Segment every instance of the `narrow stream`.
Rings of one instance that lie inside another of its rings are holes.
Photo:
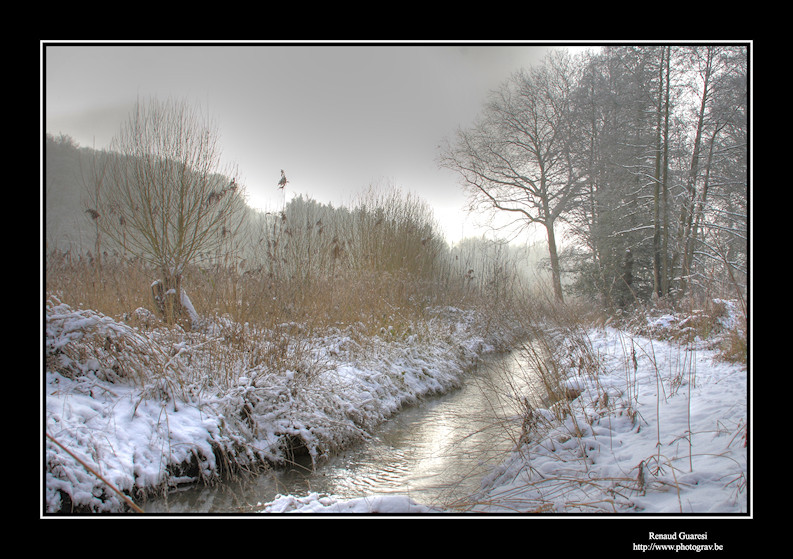
[[[395,494],[408,495],[419,503],[465,511],[467,497],[479,489],[482,476],[506,457],[520,431],[520,421],[515,420],[520,410],[519,399],[539,391],[530,387],[525,366],[519,367],[514,352],[487,357],[473,373],[463,387],[448,394],[430,399],[400,412],[373,432],[371,439],[357,444],[321,463],[312,472],[309,458],[288,468],[273,470],[248,479],[227,482],[210,487],[199,486],[175,491],[165,497],[148,501],[143,509],[150,513],[235,513],[256,511],[258,504],[271,502],[278,494],[299,496],[314,492],[346,499],[365,496]]]

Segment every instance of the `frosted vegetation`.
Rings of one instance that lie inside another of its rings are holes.
[[[194,130],[184,105],[153,107],[128,129],[157,131],[170,153],[156,154],[141,134],[121,134],[115,151],[99,152],[78,146],[66,136],[46,138],[43,363],[44,512],[139,511],[136,503],[184,484],[212,483],[282,465],[301,452],[318,463],[406,406],[462,385],[470,368],[487,352],[520,351],[543,387],[539,407],[517,394],[514,421],[524,427],[512,453],[490,477],[472,512],[564,512],[746,512],[747,499],[748,223],[746,51],[739,47],[660,47],[617,47],[575,60],[554,55],[541,67],[514,76],[494,96],[476,125],[445,146],[440,162],[459,172],[475,209],[504,211],[547,232],[547,241],[532,247],[479,238],[448,246],[423,199],[394,188],[371,189],[346,206],[334,207],[300,195],[268,214],[246,207],[244,187],[213,165],[218,155],[209,132],[169,136],[168,130]],[[328,496],[286,496],[266,510],[352,510],[361,503],[336,503]],[[397,511],[403,501],[378,501],[378,510]]]
[[[173,324],[156,307],[158,269],[122,254],[77,249],[78,242],[46,254],[47,299],[45,307],[46,511],[127,511],[130,506],[112,487],[137,501],[187,483],[213,482],[285,463],[297,451],[318,460],[356,439],[402,407],[461,385],[466,372],[484,353],[507,349],[524,333],[510,317],[516,316],[515,299],[504,296],[528,285],[528,276],[518,273],[530,263],[531,248],[513,249],[502,243],[473,239],[451,248],[440,238],[427,205],[413,196],[392,190],[368,192],[354,207],[336,208],[299,197],[274,214],[249,211],[235,246],[217,254],[205,254],[183,272],[182,312]],[[86,226],[86,236],[91,236],[91,215],[72,214]]]

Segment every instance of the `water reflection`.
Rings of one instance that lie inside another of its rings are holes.
[[[482,476],[503,459],[519,434],[520,422],[517,418],[521,399],[536,390],[528,387],[534,381],[524,366],[519,366],[514,353],[492,357],[482,364],[461,389],[404,410],[381,426],[369,440],[355,445],[331,458],[312,471],[308,457],[290,467],[211,487],[191,488],[171,493],[167,497],[146,502],[145,511],[155,513],[234,513],[255,511],[258,504],[268,503],[280,494],[303,495],[314,492],[349,498],[378,494],[404,494],[423,504],[463,510],[468,506],[466,498],[478,490]]]

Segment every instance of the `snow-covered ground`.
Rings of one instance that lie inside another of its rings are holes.
[[[578,375],[572,366],[567,386],[583,391],[562,414],[545,409],[535,409],[537,431],[486,478],[471,513],[628,513],[729,515],[749,512],[748,445],[748,381],[746,368],[718,360],[716,351],[700,340],[690,344],[654,340],[608,328],[588,331],[591,347],[601,360],[599,375]],[[301,497],[287,495],[265,505],[264,512],[445,513],[403,497],[377,496],[347,500],[312,493]],[[650,328],[657,331],[678,322],[670,314],[656,318]]]
[[[125,509],[124,499],[109,486],[133,497],[187,483],[216,479],[230,463],[245,469],[285,460],[296,440],[316,459],[360,437],[404,406],[461,385],[465,370],[481,356],[508,342],[510,334],[486,331],[476,313],[452,308],[432,308],[423,324],[406,324],[397,321],[374,336],[363,336],[361,325],[307,334],[300,325],[286,324],[273,331],[258,331],[217,318],[193,332],[142,326],[149,318],[143,310],[126,322],[50,300],[46,306],[44,382],[45,409],[44,512],[67,510],[113,512]]]
[[[748,512],[747,443],[747,369],[718,361],[713,350],[704,349],[702,344],[681,345],[626,334],[612,329],[590,332],[590,343],[602,362],[600,374],[577,377],[573,371],[569,381],[584,389],[561,422],[552,422],[541,438],[520,448],[485,481],[484,504],[474,510],[492,512],[503,511],[645,513],[744,513]]]
[[[174,340],[156,329],[144,331],[101,315],[52,302],[47,306],[44,391],[46,443],[43,497],[45,513],[74,506],[99,512],[123,511],[124,503],[97,475],[128,495],[216,477],[224,466],[218,459],[253,466],[260,461],[279,461],[289,450],[284,442],[298,437],[315,458],[332,451],[426,394],[448,391],[463,382],[465,367],[510,338],[510,333],[485,331],[473,312],[447,308],[435,309],[429,321],[397,331],[387,329],[365,341],[350,331],[330,330],[291,346],[270,335],[267,344],[254,347],[270,356],[274,346],[281,347],[283,371],[273,372],[266,358],[251,359],[252,347],[231,358],[212,345],[228,334],[216,324],[206,325],[201,334]],[[522,442],[484,481],[474,513],[556,512],[597,513],[744,513],[748,511],[747,368],[719,361],[707,341],[661,341],[606,327],[587,331],[589,349],[597,358],[597,374],[570,363],[566,384],[579,395],[567,405],[532,410],[533,427]],[[331,513],[445,513],[403,496],[376,495],[352,500],[312,493],[281,496],[261,507],[264,512]],[[660,316],[650,326],[655,330],[676,326],[678,317]],[[144,361],[148,371],[161,371],[141,381],[137,372]]]

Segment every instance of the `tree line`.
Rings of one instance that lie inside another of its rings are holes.
[[[624,307],[636,301],[667,299],[674,302],[699,294],[744,296],[748,274],[748,49],[746,45],[610,46],[575,57],[562,50],[553,50],[543,62],[515,73],[492,93],[473,126],[455,133],[440,149],[439,164],[457,171],[476,211],[492,211],[524,227],[538,226],[545,231],[549,273],[555,300],[564,301],[567,290],[598,300],[607,308]],[[159,277],[152,285],[160,312],[173,321],[181,312],[182,279],[189,266],[220,267],[288,282],[295,293],[354,275],[407,276],[419,282],[448,282],[451,276],[483,291],[501,290],[512,282],[514,263],[491,259],[492,247],[481,246],[483,257],[449,250],[423,201],[396,193],[368,193],[353,208],[334,208],[298,198],[272,216],[259,215],[245,204],[245,191],[233,168],[221,168],[217,127],[184,101],[139,102],[107,151],[90,153],[79,170],[84,183],[83,216],[93,225],[95,255],[110,251],[133,256],[151,267]],[[47,138],[47,151],[66,159],[81,151],[66,138]],[[51,201],[61,177],[51,180],[48,172],[47,194]]]
[[[354,322],[380,308],[387,312],[462,301],[481,303],[483,298],[505,302],[520,273],[517,251],[498,241],[471,238],[453,248],[447,244],[428,204],[419,197],[392,187],[370,187],[347,206],[336,207],[299,195],[277,210],[263,213],[246,205],[244,186],[217,165],[216,152],[209,149],[212,129],[203,127],[189,105],[152,101],[135,109],[110,148],[104,152],[80,147],[68,136],[46,137],[47,167],[46,213],[56,232],[48,262],[48,284],[57,289],[67,272],[89,276],[93,283],[78,293],[99,290],[92,300],[105,300],[100,289],[112,278],[137,279],[141,296],[135,304],[154,305],[161,318],[169,322],[190,323],[186,302],[206,310],[218,309],[246,321],[328,316]],[[62,224],[74,222],[80,226],[73,237],[64,234]],[[62,212],[68,215],[57,221],[51,218]],[[151,279],[139,281],[141,273]]]
[[[473,127],[458,132],[441,150],[441,164],[458,172],[476,207],[511,217],[522,226],[535,225],[545,230],[555,298],[563,301],[562,272],[573,272],[575,292],[597,297],[611,308],[662,297],[674,301],[699,293],[745,293],[748,269],[748,48],[740,45],[651,45],[643,46],[611,46],[573,57],[566,51],[552,51],[542,64],[518,72],[494,91]],[[560,251],[559,233],[571,241]]]

